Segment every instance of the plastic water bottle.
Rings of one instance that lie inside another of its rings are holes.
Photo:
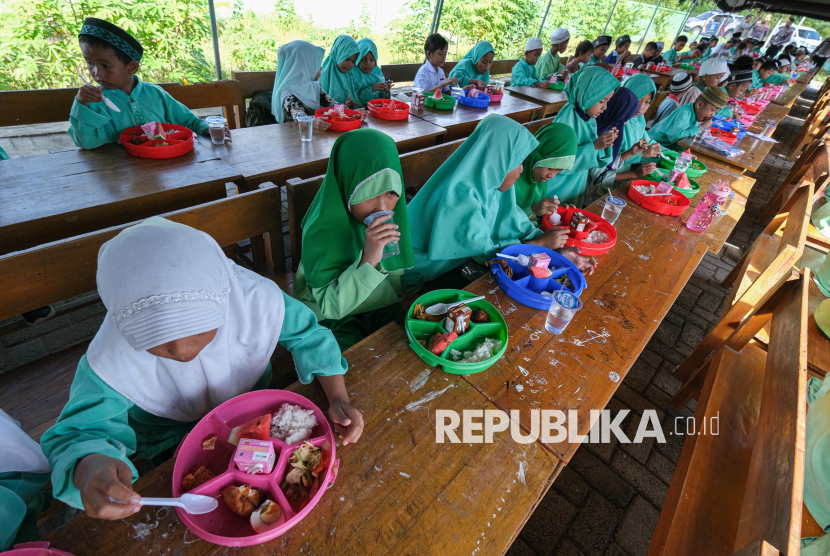
[[[723,216],[727,214],[730,206],[734,200],[735,196],[735,191],[730,191],[726,201],[722,206],[720,210],[720,215]]]
[[[696,232],[704,232],[712,222],[715,217],[721,214],[721,205],[725,202],[731,191],[727,180],[718,180],[710,186],[707,192],[699,202],[695,209],[684,225],[689,229]]]

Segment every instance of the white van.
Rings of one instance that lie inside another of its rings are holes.
[[[796,43],[797,47],[805,47],[811,53],[819,44],[822,40],[822,38],[816,30],[810,27],[792,24],[796,30],[790,42],[785,44],[784,46],[793,42]],[[769,40],[783,25],[783,23],[774,28],[767,36],[767,46],[769,46]]]

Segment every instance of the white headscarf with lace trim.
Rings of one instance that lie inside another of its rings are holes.
[[[97,280],[100,295],[107,310],[105,321],[90,345],[87,357],[92,370],[112,388],[151,414],[184,422],[198,419],[223,402],[250,390],[262,375],[277,344],[285,311],[282,291],[273,282],[236,265],[226,257],[216,242],[204,232],[157,217],[125,230],[103,245],[99,253]],[[147,349],[178,339],[214,330],[217,335],[192,361],[182,362],[150,355]]]

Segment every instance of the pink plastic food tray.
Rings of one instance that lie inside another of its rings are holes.
[[[13,550],[1,553],[5,556],[74,556],[69,553],[62,551],[50,548],[50,543],[46,541],[41,541],[37,542],[23,543],[14,546]]]
[[[305,517],[320,500],[337,475],[337,462],[335,458],[335,439],[331,428],[323,412],[309,400],[291,392],[280,390],[260,390],[241,395],[222,404],[205,416],[182,442],[177,455],[173,475],[172,496],[177,497],[184,493],[181,484],[183,478],[204,465],[217,477],[189,492],[219,498],[218,509],[202,515],[192,515],[177,507],[180,519],[195,534],[210,542],[226,546],[250,546],[265,543],[280,536]],[[280,487],[287,470],[289,457],[301,443],[290,445],[271,437],[277,456],[276,464],[271,474],[248,474],[235,468],[232,459],[234,447],[227,442],[232,428],[268,413],[275,413],[284,402],[313,410],[318,423],[308,441],[318,447],[329,441],[331,449],[331,461],[327,470],[321,472],[312,489],[308,504],[299,511],[293,510]],[[244,484],[263,490],[267,498],[279,504],[283,512],[280,525],[264,533],[255,533],[250,524],[250,520],[233,513],[225,504],[221,497],[221,490],[228,485],[240,486]],[[217,435],[214,450],[203,450],[202,441]]]

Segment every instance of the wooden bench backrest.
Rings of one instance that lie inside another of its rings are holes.
[[[663,91],[657,93],[656,97],[650,105],[644,115],[645,122],[649,122],[654,116],[661,103],[667,98],[671,91]]]
[[[827,166],[827,150],[822,139],[815,139],[797,159],[785,179],[768,201],[759,216],[759,221],[768,221],[778,213],[797,187],[803,185],[802,181],[812,166],[817,157],[821,158],[816,169],[813,173],[819,180],[827,178],[825,170]],[[821,186],[817,186],[817,193]]]
[[[302,221],[308,210],[323,181],[323,175],[303,180],[296,179],[289,180],[287,186],[287,205],[292,262],[295,270],[298,266],[302,253]],[[408,192],[417,192],[435,172],[464,141],[464,138],[454,141],[405,154],[400,156],[404,189]]]
[[[701,554],[716,556],[761,556],[797,553],[800,540],[804,461],[807,361],[806,349],[810,272],[808,268],[800,274],[793,270],[781,279],[756,313],[744,321],[706,363],[708,370],[695,413],[698,434],[687,436],[650,547],[649,556],[695,556]],[[768,323],[772,329],[767,353],[749,341]],[[711,429],[713,417],[719,417],[717,434]]]
[[[7,108],[0,117],[0,127],[68,121],[71,108],[78,91],[77,87],[56,89],[8,91],[0,91],[0,105]],[[236,118],[240,115],[244,123],[245,102],[237,83],[233,81],[223,81],[186,85],[175,83],[164,83],[158,84],[174,98],[191,109],[222,107],[231,128],[236,128]],[[234,116],[234,107],[242,111]]]
[[[555,120],[555,116],[546,118],[533,121],[522,124],[532,133],[535,135],[536,132],[543,127],[551,123]]]
[[[8,254],[0,257],[0,287],[5,293],[0,298],[0,320],[96,289],[97,256],[101,245],[138,221]],[[272,270],[275,258],[284,254],[269,252],[271,235],[281,233],[279,213],[280,207],[280,190],[268,181],[260,185],[258,190],[159,216],[193,227],[209,234],[223,247],[251,238],[255,269],[264,273]]]

